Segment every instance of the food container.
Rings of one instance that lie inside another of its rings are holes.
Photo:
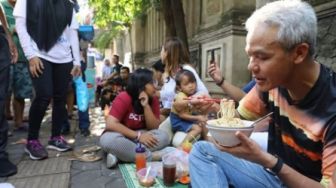
[[[237,145],[241,142],[240,141],[235,135],[237,131],[239,131],[249,137],[253,131],[254,127],[253,125],[252,127],[253,122],[251,121],[242,120],[243,126],[237,127],[228,126],[224,124],[220,125],[218,125],[217,120],[210,120],[208,121],[207,122],[207,127],[211,136],[212,136],[215,141],[217,141],[220,145],[228,147],[232,147]]]
[[[149,187],[153,185],[155,183],[155,179],[157,175],[157,172],[154,170],[150,169],[148,175],[146,179],[145,175],[146,177],[147,168],[143,168],[138,171],[137,170],[137,175],[139,182],[139,184],[145,187]]]

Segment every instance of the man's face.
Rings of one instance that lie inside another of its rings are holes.
[[[129,75],[128,71],[125,69],[121,69],[120,72],[120,76],[123,80],[127,80]]]
[[[256,27],[248,32],[246,39],[246,44],[245,51],[249,57],[249,61],[248,68],[251,72],[253,77],[256,81],[257,88],[261,91],[267,91],[276,87],[281,86],[285,87],[293,73],[293,68],[294,64],[291,52],[286,52],[280,44],[280,43],[276,41],[278,32],[277,33],[278,29],[275,27],[270,27],[263,23],[259,23]]]
[[[118,63],[118,58],[114,56],[112,58],[113,65],[114,64]]]

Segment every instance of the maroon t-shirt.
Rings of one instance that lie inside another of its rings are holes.
[[[144,114],[139,114],[135,113],[132,104],[132,100],[130,94],[129,96],[127,92],[121,92],[114,100],[111,108],[109,114],[110,115],[116,118],[124,125],[133,130],[141,129],[145,128],[145,121]],[[151,107],[154,114],[158,119],[160,115],[160,110],[159,101],[157,97],[153,97]]]

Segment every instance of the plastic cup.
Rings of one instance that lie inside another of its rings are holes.
[[[176,172],[176,159],[175,161],[174,157],[166,156],[164,156],[162,160],[163,166],[163,181],[164,185],[169,186],[173,186],[175,182]]]

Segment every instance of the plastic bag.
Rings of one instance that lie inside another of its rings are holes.
[[[185,176],[189,174],[189,163],[188,158],[189,160],[189,154],[181,150],[177,149],[165,155],[164,154],[163,158],[172,158],[175,162],[176,160],[176,178],[181,178],[179,177]],[[158,170],[158,177],[163,178],[162,175],[163,175],[162,170],[162,164],[161,162],[161,166],[157,168]]]
[[[80,111],[84,112],[88,109],[89,99],[89,95],[87,85],[82,79],[83,78],[79,76],[79,77],[73,79],[74,83],[75,83],[76,95],[77,106]]]

